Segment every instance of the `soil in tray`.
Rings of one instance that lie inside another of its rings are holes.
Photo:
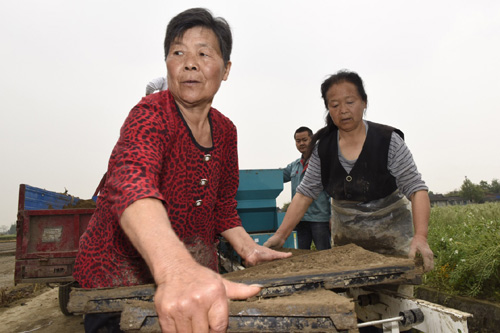
[[[331,291],[322,289],[298,292],[292,295],[282,296],[283,297],[263,298],[254,297],[244,301],[232,301],[230,306],[231,312],[237,313],[250,312],[254,308],[258,308],[261,313],[268,315],[275,314],[288,315],[292,314],[297,315],[301,315],[314,312],[314,308],[320,306],[321,309],[327,308],[337,313],[348,313],[354,311],[354,303],[349,299],[339,295]]]
[[[75,204],[68,204],[63,207],[63,209],[67,209],[84,208],[90,208],[88,209],[96,208],[96,202],[91,199],[87,199],[89,200],[80,200]]]
[[[334,247],[332,249],[320,251],[312,251],[306,254],[292,255],[292,257],[265,263],[257,266],[248,268],[244,270],[232,272],[224,275],[226,279],[239,281],[248,280],[256,280],[278,278],[286,276],[299,276],[323,274],[335,272],[363,270],[382,267],[405,266],[414,267],[414,261],[407,258],[393,257],[372,252],[350,243],[349,245]]]

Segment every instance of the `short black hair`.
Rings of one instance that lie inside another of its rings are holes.
[[[204,27],[212,30],[217,37],[224,64],[227,65],[230,59],[230,55],[232,50],[232,35],[230,27],[226,20],[220,17],[214,17],[209,10],[202,8],[191,8],[176,15],[169,23],[166,30],[166,34],[164,44],[165,59],[167,58],[171,44],[178,38],[182,37],[185,31],[194,27]]]
[[[303,126],[300,127],[296,130],[294,134],[294,138],[297,133],[308,132],[308,135],[311,137],[313,134],[312,130],[310,128]]]

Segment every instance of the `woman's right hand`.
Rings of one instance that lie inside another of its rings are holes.
[[[220,275],[205,267],[197,265],[188,270],[174,274],[163,283],[157,285],[154,301],[162,332],[225,332],[227,328],[229,312],[228,299],[245,299],[255,295],[261,290],[259,286],[236,283],[223,279]]]
[[[271,248],[278,248],[283,246],[286,240],[300,221],[313,201],[314,199],[297,192],[294,196],[289,206],[281,224],[275,234],[266,241],[263,246]]]
[[[281,248],[284,244],[286,240],[282,238],[278,235],[276,233],[268,239],[263,245],[264,246],[270,248]]]
[[[154,301],[162,332],[224,332],[228,324],[228,299],[244,299],[256,295],[260,290],[260,286],[251,286],[231,282],[222,278],[219,274],[197,263],[173,230],[165,208],[160,200],[148,198],[136,201],[125,209],[120,220],[123,229],[148,265],[157,285]]]

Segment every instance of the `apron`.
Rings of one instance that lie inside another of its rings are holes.
[[[370,251],[383,254],[407,256],[413,235],[413,225],[411,209],[411,203],[397,190],[390,195],[384,198],[365,203],[340,200],[333,200],[332,207],[333,212],[332,221],[332,245],[337,246],[353,243]]]

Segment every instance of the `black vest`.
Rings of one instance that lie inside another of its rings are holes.
[[[383,198],[389,195],[397,189],[396,180],[387,169],[388,155],[392,132],[396,131],[404,140],[404,134],[399,130],[392,127],[368,121],[368,132],[361,152],[354,166],[348,175],[339,160],[338,155],[337,129],[330,132],[318,142],[318,152],[321,163],[321,173],[322,183],[325,190],[330,196],[336,200],[345,200],[363,202],[367,202]]]

